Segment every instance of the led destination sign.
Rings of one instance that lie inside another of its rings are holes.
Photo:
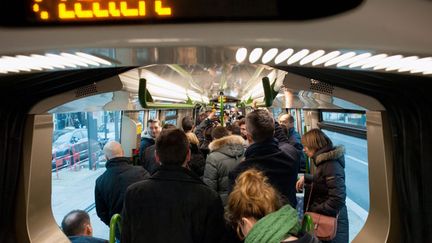
[[[30,24],[51,24],[98,23],[119,23],[131,21],[140,23],[175,22],[230,21],[243,20],[247,21],[254,20],[301,20],[312,19],[331,15],[345,11],[358,5],[361,0],[329,0],[325,1],[313,0],[16,0],[7,2],[20,13],[14,17],[13,11],[7,11],[3,9],[4,14],[0,14],[1,23]],[[21,6],[25,6],[26,10],[22,11]]]
[[[161,0],[118,1],[114,0],[80,0],[76,1],[56,0],[34,0],[32,9],[37,18],[42,21],[72,21],[89,20],[93,21],[98,20],[123,19],[134,19],[145,18],[148,16],[158,17],[171,16],[173,12],[171,7],[164,5],[165,3]]]

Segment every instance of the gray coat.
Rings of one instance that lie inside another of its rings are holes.
[[[209,148],[211,152],[207,157],[206,162],[203,179],[204,183],[208,185],[212,189],[216,191],[220,196],[225,206],[228,194],[228,176],[229,172],[233,170],[240,162],[243,158],[245,149],[244,148],[244,139],[240,136],[236,135],[232,135],[217,139],[210,143]]]

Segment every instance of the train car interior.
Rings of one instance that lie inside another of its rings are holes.
[[[310,2],[292,4],[271,1],[267,5],[255,0],[251,9],[228,11],[227,15],[238,12],[240,16],[223,17],[204,10],[206,6],[192,1],[205,17],[198,17],[186,11],[180,18],[154,19],[140,23],[139,18],[117,24],[115,20],[90,22],[80,19],[84,12],[76,9],[64,11],[74,17],[77,23],[59,19],[44,24],[49,12],[38,10],[43,1],[30,1],[34,17],[20,18],[28,15],[28,10],[14,18],[9,12],[0,19],[0,216],[0,242],[69,242],[59,227],[63,215],[72,209],[82,209],[90,213],[97,237],[108,238],[109,229],[94,215],[94,180],[105,170],[102,147],[109,139],[121,142],[126,156],[135,162],[141,136],[145,136],[147,119],[155,119],[178,126],[185,115],[197,118],[201,112],[218,109],[219,113],[234,111],[246,115],[255,104],[272,112],[275,119],[282,113],[290,113],[296,118],[296,130],[301,134],[313,128],[321,128],[335,141],[347,148],[347,184],[351,242],[431,242],[432,216],[432,178],[429,174],[432,169],[432,113],[430,107],[432,99],[427,85],[432,82],[432,2],[425,0],[400,0],[334,1],[326,4]],[[287,13],[278,17],[258,14],[259,7],[269,12],[282,7]],[[171,4],[174,13],[183,6],[167,0],[166,5]],[[155,3],[155,11],[160,14],[167,10]],[[308,12],[310,3],[322,9]],[[86,14],[97,14],[94,9]],[[10,9],[20,9],[18,4]]]

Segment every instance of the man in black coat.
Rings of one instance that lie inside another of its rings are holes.
[[[144,156],[145,156],[145,152],[147,148],[153,145],[154,145],[155,141],[161,130],[161,124],[159,120],[155,119],[151,119],[147,121],[147,133],[143,134],[140,144],[139,158],[142,165],[146,168]]]
[[[238,175],[250,168],[255,168],[264,172],[268,178],[270,183],[278,190],[284,200],[295,208],[297,203],[295,187],[296,183],[299,164],[299,157],[295,148],[287,142],[286,135],[280,133],[283,132],[274,121],[270,113],[266,110],[256,110],[246,115],[246,123],[247,137],[250,145],[245,152],[245,161],[241,162],[229,175],[229,191],[231,191]],[[275,126],[278,128],[275,134]]]
[[[140,166],[133,166],[129,163],[129,159],[125,157],[121,145],[115,141],[109,141],[104,147],[104,152],[107,159],[106,170],[102,175],[97,178],[95,188],[95,201],[97,214],[104,223],[109,226],[111,218],[114,214],[122,212],[124,196],[128,186],[136,182],[146,179],[150,177],[149,173],[145,169]]]
[[[163,130],[156,141],[156,158],[162,165],[150,179],[136,183],[127,189],[122,216],[122,243],[137,242],[150,242],[154,243],[163,242],[205,243],[219,242],[224,230],[223,209],[221,200],[217,194],[206,186],[194,173],[185,168],[186,164],[190,157],[189,143],[185,133],[178,129]]]

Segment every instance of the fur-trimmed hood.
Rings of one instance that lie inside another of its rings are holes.
[[[344,158],[345,150],[344,146],[340,145],[342,146],[337,146],[332,149],[327,150],[320,153],[318,150],[318,154],[315,157],[315,162],[317,165],[325,161],[334,160],[340,161],[338,162],[341,163],[342,167],[345,167],[345,163]]]
[[[241,136],[237,135],[229,135],[231,136],[226,136],[212,141],[209,145],[209,148],[211,152],[212,152],[216,151],[227,155],[231,157],[235,157],[242,156],[244,152],[244,147],[245,141]]]

